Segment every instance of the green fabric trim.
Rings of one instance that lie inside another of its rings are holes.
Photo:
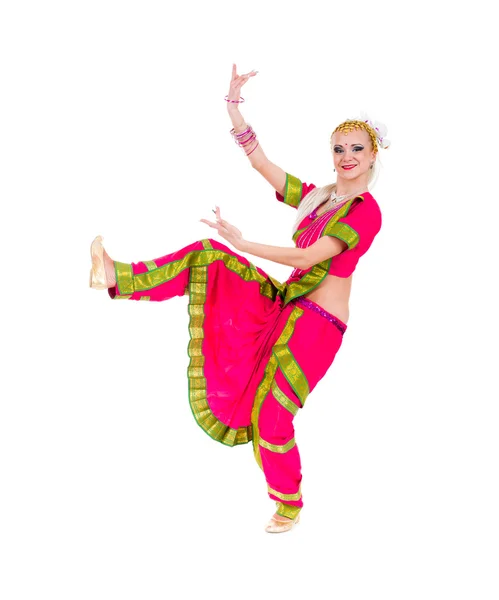
[[[285,292],[284,305],[286,305],[295,298],[307,294],[317,287],[324,279],[328,273],[332,258],[328,258],[314,266],[302,276],[300,280],[289,284]],[[347,215],[353,202],[357,198],[364,200],[363,196],[358,196],[344,204],[331,218],[328,222],[324,230],[328,228],[332,228],[337,221]]]
[[[249,267],[239,261],[238,257],[223,251],[209,248],[202,250],[196,250],[188,253],[182,259],[168,263],[152,271],[136,275],[133,280],[135,291],[144,291],[149,290],[176,277],[181,272],[192,267],[202,267],[207,266],[218,260],[222,260],[227,268],[247,281],[255,281],[260,283],[260,293],[274,301],[277,294],[283,296],[286,286],[270,276],[268,280],[254,268]]]
[[[286,173],[286,180],[284,194],[283,199],[284,197],[284,202],[286,203],[287,196],[288,192],[288,185],[289,175],[290,174]]]
[[[357,196],[349,201],[344,205],[341,208],[338,212],[334,214],[328,222],[325,229],[329,226],[334,223],[348,214],[350,208],[355,200],[358,199],[364,201],[364,196]],[[314,222],[325,214],[325,212],[312,220],[304,227],[294,232],[292,239],[296,244],[296,238],[304,231]]]
[[[115,263],[117,286],[120,294],[131,294],[135,291],[146,291],[174,278],[185,269],[208,266],[217,260],[222,260],[227,268],[247,281],[257,281],[260,285],[260,293],[274,301],[278,294],[283,300],[284,306],[297,297],[307,294],[318,286],[324,279],[328,272],[327,260],[313,267],[298,281],[288,284],[280,282],[268,274],[268,279],[258,272],[253,263],[248,266],[240,262],[236,256],[220,250],[212,249],[210,241],[202,240],[204,249],[192,251],[179,260],[167,264],[154,270],[133,276],[131,265],[123,263]]]
[[[356,246],[360,238],[359,234],[347,224],[338,222],[338,220],[347,216],[355,200],[359,199],[362,201],[366,201],[363,196],[359,195],[347,202],[333,217],[327,224],[322,235],[329,235],[340,238],[347,243],[349,250]],[[319,264],[326,270],[326,273],[329,273],[332,258],[331,258]]]
[[[274,347],[273,352],[277,359],[282,372],[300,400],[303,408],[306,399],[310,393],[308,381],[303,371],[299,365],[287,344],[279,347]]]
[[[304,231],[314,222],[312,221],[310,221],[310,223],[304,227],[296,231],[295,232],[292,237],[293,241],[296,242],[296,238]]]
[[[280,502],[276,502],[277,508],[276,513],[281,516],[293,519],[295,519],[298,515],[301,510],[301,507],[294,506],[285,504]]]
[[[155,270],[157,267],[156,263],[152,260],[150,261],[143,261],[149,271]]]
[[[302,190],[302,183],[299,179],[288,173],[286,173],[286,185],[284,199],[284,203],[297,208],[301,200]]]
[[[314,265],[311,270],[306,273],[299,281],[290,283],[285,290],[284,305],[285,306],[295,298],[306,294],[314,289],[323,281],[327,274],[327,273],[322,266],[323,262],[318,265]]]
[[[284,494],[273,489],[268,485],[268,493],[273,495],[280,499],[281,500],[296,501],[300,500],[301,496],[301,484],[298,492],[294,494]]]
[[[275,398],[281,405],[295,416],[299,412],[299,407],[291,400],[286,396],[278,386],[274,378],[272,385],[272,392]]]
[[[253,448],[256,461],[259,466],[263,469],[259,447],[259,442],[260,438],[259,433],[258,421],[262,404],[271,389],[278,363],[273,351],[265,368],[264,374],[256,392],[251,417],[251,421],[253,429]],[[287,344],[293,333],[297,319],[304,315],[304,310],[297,306],[295,306],[288,318],[287,322],[274,346],[281,346]]]
[[[353,249],[358,243],[360,238],[359,234],[350,226],[348,224],[336,222],[331,227],[327,226],[324,232],[324,235],[337,238],[343,241],[347,244],[349,250]]]
[[[250,442],[252,438],[252,429],[251,425],[237,429],[231,428],[220,421],[212,412],[207,400],[207,382],[204,372],[205,359],[202,349],[204,338],[204,331],[203,326],[205,313],[204,306],[206,299],[208,276],[208,266],[192,267],[190,271],[188,312],[189,316],[189,329],[190,339],[188,347],[189,363],[187,370],[190,407],[197,423],[210,437],[226,445],[231,446]]]
[[[134,286],[132,265],[127,263],[122,263],[114,260],[116,279],[116,286],[120,295],[124,295],[131,294],[135,291]]]
[[[273,452],[283,454],[287,452],[291,449],[296,445],[295,438],[292,438],[290,441],[283,445],[272,444],[260,438],[259,443],[260,446]]]

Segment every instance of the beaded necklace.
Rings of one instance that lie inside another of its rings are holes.
[[[328,200],[322,205],[317,206],[312,212],[309,216],[310,219],[314,219],[317,218],[317,210],[322,206],[327,206],[329,202],[335,207],[341,203],[352,197],[355,197],[358,193],[349,194],[341,196],[337,196],[335,192],[332,192]],[[329,209],[326,209],[322,214],[324,214]]]

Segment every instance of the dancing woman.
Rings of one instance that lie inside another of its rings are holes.
[[[222,218],[219,207],[215,210],[216,222],[201,219],[237,250],[292,267],[293,271],[285,283],[281,283],[229,247],[212,238],[203,239],[159,258],[129,264],[111,260],[102,245],[102,237],[98,236],[91,245],[92,266],[90,284],[93,289],[107,289],[112,299],[161,301],[184,295],[188,295],[189,331],[188,354],[190,359],[187,371],[189,402],[196,421],[213,439],[230,446],[252,442],[255,458],[265,475],[269,497],[277,504],[276,512],[266,526],[266,532],[287,532],[298,520],[303,505],[301,463],[294,434],[293,419],[333,362],[347,327],[352,276],[360,257],[365,254],[381,227],[381,210],[368,189],[375,177],[379,146],[388,148],[384,125],[365,119],[343,121],[331,135],[331,148],[337,179],[335,183],[319,188],[283,171],[266,157],[251,126],[245,123],[238,107],[241,88],[256,71],[238,76],[234,64],[229,92],[225,99],[233,127],[230,133],[248,157],[251,164],[275,189],[277,200],[298,210],[292,237],[295,247],[278,247],[246,241],[237,228]]]

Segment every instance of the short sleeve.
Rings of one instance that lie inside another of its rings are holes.
[[[312,189],[317,187],[313,184],[302,183],[299,179],[288,173],[286,173],[286,183],[284,196],[280,194],[276,191],[276,199],[297,209],[301,201]]]
[[[356,253],[362,255],[367,251],[378,232],[380,231],[382,222],[380,208],[374,200],[362,199],[351,204],[349,208],[347,214],[336,221],[327,225],[323,234],[338,238],[346,243],[348,247],[344,252],[356,249]]]

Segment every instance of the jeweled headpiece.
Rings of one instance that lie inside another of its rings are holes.
[[[365,113],[361,113],[360,119],[347,119],[336,128],[331,135],[331,144],[332,142],[332,136],[335,132],[339,131],[346,135],[352,131],[359,129],[363,129],[369,134],[372,144],[374,153],[378,153],[378,145],[385,149],[389,147],[390,141],[385,138],[387,127],[382,123],[378,121],[372,121]]]

